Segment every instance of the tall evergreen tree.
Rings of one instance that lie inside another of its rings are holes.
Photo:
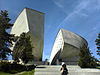
[[[26,33],[22,33],[19,38],[17,37],[18,38],[14,47],[13,52],[13,59],[18,62],[20,58],[24,63],[26,63],[31,60],[33,60],[32,49],[30,38],[31,37],[26,34]]]
[[[9,47],[12,45],[12,42],[14,38],[14,35],[8,33],[7,30],[8,29],[9,29],[14,25],[10,23],[10,19],[11,20],[8,15],[8,13],[5,9],[5,11],[1,11],[0,14],[0,59],[3,60],[7,59],[7,56],[11,54],[11,51]]]
[[[100,57],[100,32],[98,35],[98,37],[95,41],[97,46],[98,51],[97,49],[97,53]]]
[[[79,63],[78,63],[80,67],[85,68],[92,68],[96,67],[96,63],[90,52],[89,48],[85,45],[84,46],[80,48],[80,50],[79,57],[80,55]]]

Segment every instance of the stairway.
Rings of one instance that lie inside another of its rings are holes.
[[[35,70],[35,75],[61,75],[60,70],[61,66],[59,65],[39,65],[41,66],[37,66],[37,68]],[[67,65],[68,70],[69,74],[67,75],[100,75],[100,70],[98,69],[81,69],[79,66],[75,65]]]
[[[40,65],[42,66],[38,66],[35,70],[35,75],[60,75],[60,66],[52,66]]]

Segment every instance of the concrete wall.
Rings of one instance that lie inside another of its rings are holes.
[[[64,41],[64,42],[74,46],[78,48],[80,48],[80,47],[84,45],[82,44],[84,44],[88,45],[86,40],[82,37],[77,34],[74,33],[67,30],[61,29],[63,35]]]
[[[31,36],[32,46],[34,47],[33,50],[33,54],[35,58],[34,60],[38,60],[42,59],[42,55],[44,43],[44,14],[40,12],[38,12],[34,10],[26,10],[27,14],[29,28],[29,32]]]
[[[31,43],[33,47],[33,49],[32,53],[34,56],[34,60],[37,61],[41,60],[42,58],[43,47],[44,41],[44,13],[31,9],[27,8],[25,8],[19,15],[16,20],[13,27],[12,26],[11,34],[15,34],[15,36],[20,36],[20,34],[24,32],[28,33],[31,37]]]
[[[84,45],[84,44],[87,45],[88,45],[86,40],[80,36],[72,32],[62,29],[61,29],[58,34],[54,43],[51,54],[50,59],[50,64],[55,64],[58,59],[59,61],[59,59],[63,61],[61,62],[67,62],[73,64],[77,63],[79,57],[80,47]],[[58,56],[59,53],[59,58]]]
[[[61,30],[60,30],[55,40],[52,50],[49,62],[50,62],[50,65],[53,59],[54,59],[56,55],[59,51],[59,50],[63,50],[64,41],[62,35],[63,37]]]
[[[21,33],[26,32],[26,33],[29,32],[29,28],[27,18],[26,9],[24,9],[19,15],[16,20],[14,24],[14,25],[11,30],[11,34],[15,34],[15,36],[20,36]]]

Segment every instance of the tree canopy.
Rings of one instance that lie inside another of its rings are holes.
[[[79,62],[79,66],[83,68],[92,68],[96,67],[96,63],[94,58],[92,56],[89,49],[85,44],[84,46],[80,48],[80,52],[79,55],[80,57]]]
[[[32,49],[30,38],[30,36],[29,36],[25,33],[23,33],[19,36],[21,37],[17,37],[17,40],[14,47],[13,52],[13,58],[15,61],[19,61],[20,58],[24,63],[26,63],[31,60],[33,60]]]
[[[99,32],[98,37],[95,41],[97,46],[97,53],[100,57],[100,34]]]
[[[10,23],[10,19],[11,20],[8,15],[8,11],[4,10],[6,11],[0,11],[0,59],[3,60],[7,59],[8,55],[12,54],[11,53],[11,51],[9,47],[12,45],[12,41],[14,40],[14,35],[7,32],[7,29],[9,29],[14,25]]]

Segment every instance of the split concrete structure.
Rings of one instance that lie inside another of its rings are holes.
[[[20,36],[20,34],[22,34],[24,32],[28,34],[29,36],[30,34],[31,40],[32,47],[34,47],[32,53],[34,56],[34,61],[38,61],[42,60],[43,47],[44,41],[44,13],[38,11],[28,8],[24,8],[22,12],[20,13],[15,22],[13,28],[12,26],[11,34],[15,34],[15,36]]]
[[[82,37],[72,32],[62,29],[60,29],[60,31],[58,33],[53,46],[50,58],[50,64],[55,64],[53,65],[57,64],[61,64],[63,62],[70,65],[74,65],[78,64],[79,54],[80,50],[80,46],[81,48],[85,43],[86,47],[88,44],[86,40]]]

